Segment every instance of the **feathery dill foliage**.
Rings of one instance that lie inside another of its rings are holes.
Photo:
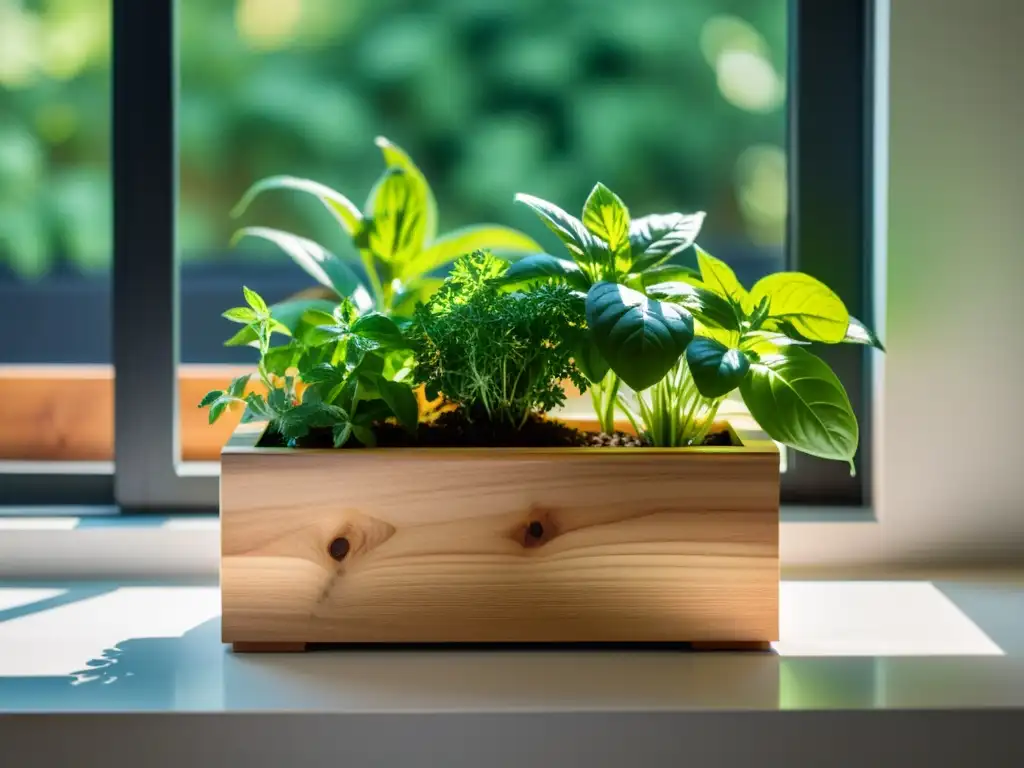
[[[469,418],[485,418],[493,422],[504,421],[519,429],[533,412],[549,410],[565,402],[565,394],[559,383],[568,378],[584,390],[587,383],[571,360],[573,343],[586,329],[582,298],[565,285],[549,284],[527,291],[502,292],[494,280],[508,268],[508,263],[482,250],[458,258],[449,277],[425,305],[419,304],[409,331],[416,355],[415,381],[425,384],[430,397],[439,392],[448,401],[462,408]]]

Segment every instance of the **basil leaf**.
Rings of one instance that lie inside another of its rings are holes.
[[[728,265],[712,256],[698,246],[695,246],[702,281],[707,289],[728,300],[742,312],[747,293],[733,271]]]
[[[686,347],[687,363],[698,391],[706,397],[715,398],[724,396],[740,385],[750,368],[750,361],[740,349],[730,348],[713,339],[697,337]]]
[[[742,397],[753,418],[772,439],[813,456],[849,462],[852,468],[859,437],[858,426],[848,397],[841,383],[826,363],[799,346],[780,347],[777,353],[761,357],[760,361],[751,365],[749,373],[740,386]]]
[[[607,246],[610,264],[605,264],[617,274],[623,275],[628,272],[632,263],[631,247],[629,237],[630,224],[629,213],[621,198],[604,185],[599,182],[593,188],[584,205],[582,222],[591,234],[603,241]]]
[[[755,284],[747,300],[748,310],[763,301],[768,301],[768,317],[789,323],[805,340],[838,343],[844,339],[849,325],[849,314],[841,299],[827,286],[809,275],[797,272],[781,272],[764,277]]]
[[[704,211],[691,214],[674,213],[650,215],[631,221],[629,235],[632,252],[632,271],[644,272],[659,265],[691,246],[694,242],[702,226],[705,216]]]
[[[540,253],[524,257],[514,262],[508,268],[496,281],[505,286],[524,286],[536,281],[552,281],[563,282],[580,291],[587,291],[590,286],[590,281],[575,262],[563,259],[544,253]]]
[[[586,318],[598,348],[616,374],[636,392],[645,389],[658,382],[678,360],[693,337],[693,318],[687,311],[671,304],[664,304],[626,286],[600,281],[589,290],[586,300]]]

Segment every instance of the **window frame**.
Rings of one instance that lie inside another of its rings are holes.
[[[112,503],[125,512],[217,511],[218,481],[215,464],[181,461],[179,408],[179,274],[175,236],[178,193],[176,0],[112,0],[112,34],[114,241],[112,280],[114,395],[114,464],[56,466],[59,462],[3,466],[4,488],[0,504]],[[787,256],[789,267],[813,274],[835,288],[855,315],[876,327],[873,266],[875,165],[875,1],[835,0],[827,5],[813,0],[789,0],[788,126],[789,204]],[[846,345],[822,351],[846,386],[862,431],[855,476],[843,465],[789,452],[782,482],[782,503],[867,509],[871,504],[873,422],[872,385],[875,376],[870,349]]]

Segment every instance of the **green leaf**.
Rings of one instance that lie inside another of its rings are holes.
[[[589,290],[586,301],[586,318],[598,348],[616,374],[636,392],[645,389],[658,382],[678,360],[693,337],[693,318],[688,312],[671,304],[663,304],[625,286],[607,282],[599,282]]]
[[[369,206],[366,237],[367,248],[373,256],[385,264],[395,264],[398,271],[422,250],[425,242],[425,213],[422,199],[415,182],[407,172],[398,167],[389,167],[372,189],[368,202]]]
[[[531,208],[563,243],[579,265],[589,265],[594,263],[595,252],[599,255],[604,248],[604,244],[599,244],[581,221],[552,203],[530,195],[520,193],[515,196],[515,200],[524,204]]]
[[[695,337],[686,348],[687,363],[696,386],[702,395],[711,398],[723,397],[740,385],[750,367],[750,360],[738,349],[730,348],[710,338]]]
[[[254,310],[248,307],[238,307],[227,310],[221,315],[232,322],[248,324],[257,322],[259,318]],[[253,331],[253,338],[256,339],[255,331]]]
[[[770,318],[786,321],[806,340],[837,343],[843,340],[849,326],[849,315],[841,299],[823,283],[808,275],[797,272],[781,272],[764,277],[755,284],[747,301],[748,306],[755,306],[763,300],[769,301],[768,314]]]
[[[342,423],[335,424],[332,430],[333,444],[335,448],[341,448],[348,440],[352,433],[352,426],[350,422],[346,421]]]
[[[582,223],[593,235],[604,241],[612,258],[612,262],[609,266],[613,268],[616,274],[624,274],[629,270],[632,260],[629,236],[630,225],[629,212],[622,200],[607,187],[599,182],[593,188],[584,205]]]
[[[541,253],[525,257],[511,264],[507,270],[497,279],[501,285],[521,287],[540,281],[548,281],[563,282],[580,291],[588,291],[591,282],[575,262]]]
[[[263,299],[259,294],[243,285],[243,294],[248,305],[261,317],[265,317],[269,316],[269,308]]]
[[[426,303],[429,299],[443,283],[443,279],[427,277],[415,280],[406,285],[401,292],[395,296],[392,306],[392,315],[401,318],[411,316],[418,303]]]
[[[273,176],[256,182],[246,191],[231,213],[232,217],[236,218],[242,215],[255,198],[263,192],[274,189],[291,189],[311,194],[319,198],[326,208],[334,214],[347,234],[353,236],[360,228],[362,217],[358,209],[347,197],[324,185],[310,180],[287,176]]]
[[[424,175],[404,150],[384,137],[380,136],[375,138],[375,145],[381,149],[386,166],[402,169],[414,183],[423,213],[424,223],[423,235],[424,243],[432,243],[437,235],[437,204],[432,191]]]
[[[399,327],[391,318],[379,313],[370,313],[357,319],[350,328],[352,332],[370,340],[377,342],[383,346],[391,349],[408,347],[408,343]]]
[[[381,397],[386,403],[402,426],[411,433],[415,433],[419,420],[419,404],[413,389],[406,383],[390,381],[382,377],[377,383]]]
[[[497,254],[515,255],[525,253],[539,253],[543,251],[542,247],[526,235],[516,230],[502,226],[485,224],[470,226],[450,232],[442,236],[408,261],[399,271],[398,276],[403,282],[407,282],[447,265],[460,256],[478,250],[489,250]]]
[[[632,254],[632,271],[646,271],[659,265],[693,245],[704,221],[705,212],[698,212],[693,214],[674,213],[649,215],[630,222],[629,234]]]
[[[697,259],[702,281],[707,289],[720,296],[727,299],[737,307],[742,308],[747,295],[746,291],[736,277],[732,269],[726,264],[710,255],[698,246],[694,246],[697,254]]]
[[[200,408],[208,407],[225,393],[221,390],[212,390],[203,397],[198,406]]]
[[[662,264],[644,269],[641,274],[642,284],[646,287],[662,283],[679,282],[686,282],[701,287],[700,273],[696,270],[685,266],[674,264]]]
[[[255,237],[275,243],[291,257],[295,263],[320,284],[332,289],[342,297],[351,297],[353,301],[361,310],[368,309],[373,303],[368,291],[356,273],[339,258],[313,241],[279,230],[260,227],[249,227],[237,231],[232,240],[233,245],[244,237]]]
[[[799,346],[789,346],[752,364],[748,375],[740,386],[742,397],[753,418],[772,439],[806,453],[823,458],[847,461],[852,465],[858,442],[858,426],[844,387],[826,363]]]
[[[733,331],[740,331],[740,324],[735,307],[728,300],[698,284],[687,282],[670,282],[647,286],[645,293],[653,298],[679,305],[703,322],[718,327]]]
[[[242,418],[242,423],[249,423],[255,421],[267,421],[273,418],[274,415],[262,395],[255,393],[250,393],[244,398],[247,406]]]
[[[351,433],[366,447],[371,448],[376,446],[376,438],[372,428],[363,425],[351,424]]]
[[[212,425],[216,422],[230,404],[231,400],[225,397],[221,397],[211,404],[208,423]]]
[[[593,384],[598,384],[603,380],[609,369],[609,364],[598,348],[591,331],[587,329],[583,329],[577,336],[573,345],[573,359],[577,367],[586,379]]]
[[[263,357],[263,365],[266,371],[278,375],[283,375],[287,369],[295,365],[301,352],[301,345],[288,344],[283,346],[276,347],[269,349]]]
[[[250,379],[250,374],[246,373],[233,379],[227,390],[227,394],[231,397],[236,398],[242,398]]]
[[[884,346],[876,334],[861,321],[851,315],[849,318],[849,325],[841,343],[847,343],[867,345],[874,347],[883,352],[886,351]]]

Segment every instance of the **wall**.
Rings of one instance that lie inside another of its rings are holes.
[[[1024,97],[1020,48],[1024,35],[1024,4],[1018,0],[891,0],[889,172],[886,341],[889,349],[882,377],[884,404],[880,428],[878,510],[882,523],[881,555],[886,561],[1024,559],[1024,450],[1021,446],[1023,347],[1020,329],[1024,306]]]

